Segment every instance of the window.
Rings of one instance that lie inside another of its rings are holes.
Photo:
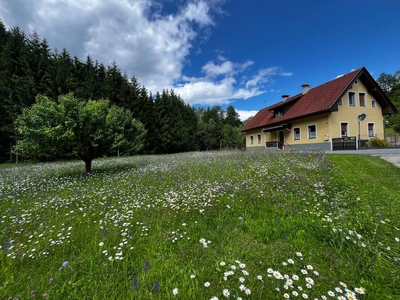
[[[343,137],[347,137],[348,135],[348,123],[341,123],[341,136]]]
[[[283,111],[282,110],[278,110],[276,111],[275,112],[275,117],[278,117],[283,116]]]
[[[258,144],[261,144],[261,134],[258,134],[257,136],[257,140]]]
[[[365,106],[365,93],[360,93],[359,96],[359,105],[361,106]]]
[[[368,123],[368,136],[370,137],[374,137],[374,123]]]
[[[349,106],[355,106],[355,93],[353,92],[349,92]]]
[[[254,142],[254,137],[252,136],[250,136],[250,144],[253,144]]]
[[[308,128],[308,138],[311,139],[315,139],[316,137],[316,125],[309,125]]]
[[[300,140],[300,128],[298,127],[299,128],[294,128],[293,130],[293,134],[294,140]]]
[[[371,105],[372,107],[376,107],[376,100],[372,100],[371,103]]]
[[[338,101],[338,105],[341,106],[343,105],[342,100],[342,99],[341,97]]]

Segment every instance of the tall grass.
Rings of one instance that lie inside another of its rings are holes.
[[[354,172],[354,157],[332,156],[333,163],[325,154],[319,152],[278,154],[274,153],[216,152],[96,160],[93,174],[85,175],[80,162],[53,163],[0,168],[0,209],[2,216],[0,227],[0,299],[24,299],[33,297],[55,299],[224,299],[296,299],[394,299],[399,296],[399,236],[400,221],[395,211],[400,206],[390,186],[383,183],[398,181],[399,170],[375,158],[358,157],[357,165],[366,166]]]

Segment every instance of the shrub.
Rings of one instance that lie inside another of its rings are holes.
[[[369,143],[371,147],[388,147],[389,145],[389,144],[386,140],[377,138],[371,138]]]

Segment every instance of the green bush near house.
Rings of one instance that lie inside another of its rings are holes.
[[[389,145],[389,144],[386,140],[377,138],[372,138],[371,140],[370,138],[369,145],[372,147],[388,147]]]

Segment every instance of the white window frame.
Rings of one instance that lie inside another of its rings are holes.
[[[252,134],[250,137],[250,144],[253,145],[254,143],[254,137]]]
[[[371,101],[371,107],[376,107],[376,101],[377,100],[373,99]]]
[[[367,122],[367,127],[368,137],[375,137],[375,123],[371,122],[369,122],[368,124]],[[372,127],[372,135],[370,134],[369,127],[370,124],[374,125]]]
[[[354,92],[349,92],[348,95],[348,105],[353,107],[354,106],[355,108],[356,104],[356,93]],[[351,95],[355,96],[354,97],[353,100],[353,104],[351,104]]]
[[[279,110],[275,112],[274,117],[279,117],[283,116],[283,111],[281,110]]]
[[[293,128],[293,140],[301,140],[301,131],[300,127],[297,127]],[[297,129],[299,130],[298,137],[297,139],[296,136],[295,130]]]
[[[343,121],[344,122],[340,122],[340,136],[343,137],[351,135],[349,133],[349,122]],[[346,135],[343,135],[342,132],[342,124],[347,124],[346,127]]]
[[[311,124],[307,126],[307,131],[308,139],[316,139],[317,137],[317,125],[315,124]],[[311,137],[310,132],[311,134],[310,129],[311,126],[314,126],[315,128],[315,136],[313,137]]]
[[[257,143],[260,144],[261,144],[261,134],[258,134],[257,137]]]

